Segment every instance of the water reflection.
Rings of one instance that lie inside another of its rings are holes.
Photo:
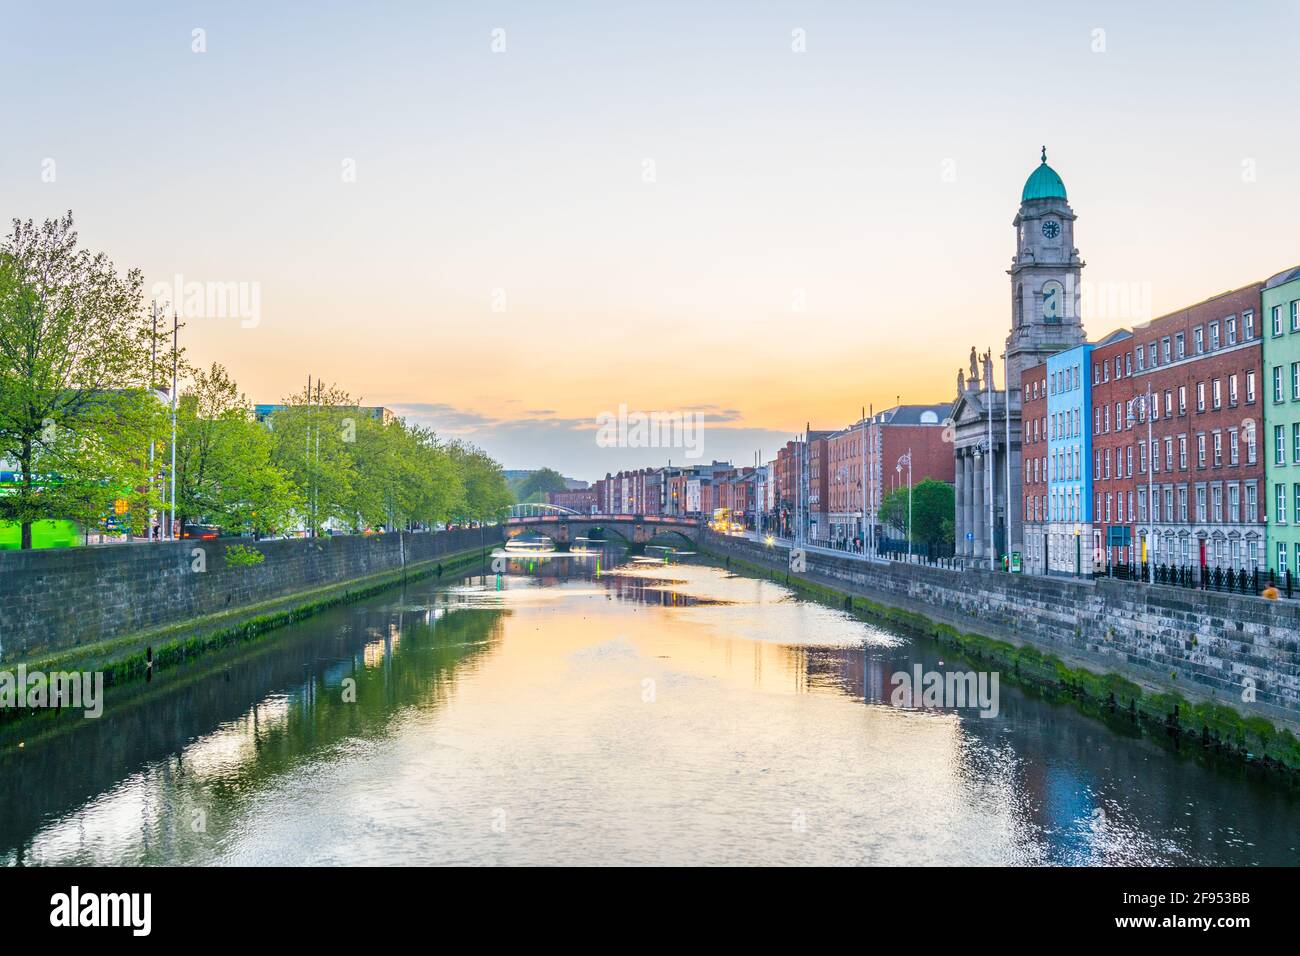
[[[737,576],[682,557],[641,561],[603,552],[511,557],[505,570],[441,584],[426,582],[314,618],[113,701],[100,719],[0,753],[0,860],[69,863],[613,863],[1297,863],[1299,804],[1294,796],[1170,751],[1166,746],[1001,683],[997,717],[980,719],[974,711],[892,707],[890,675],[911,670],[972,669],[929,642],[913,640],[796,596],[773,582]]]
[[[143,694],[126,701],[110,701],[103,717],[23,747],[5,746],[0,766],[0,850],[10,862],[124,863],[187,862],[218,845],[228,826],[238,824],[244,801],[278,777],[314,762],[326,767],[361,739],[381,738],[404,708],[436,708],[453,692],[458,668],[467,668],[500,637],[503,610],[451,613],[467,603],[450,593],[425,607],[358,606],[330,611],[271,640],[225,654],[194,672],[167,672]],[[22,839],[46,821],[33,842]]]

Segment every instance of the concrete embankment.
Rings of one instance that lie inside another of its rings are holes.
[[[0,553],[0,668],[23,662],[45,670],[74,669],[104,670],[110,683],[147,672],[150,659],[156,668],[189,657],[205,649],[253,636],[328,607],[369,596],[404,580],[473,568],[502,540],[498,527],[457,531],[263,541],[228,539],[45,551]]]

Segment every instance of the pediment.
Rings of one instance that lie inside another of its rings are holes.
[[[952,408],[949,416],[954,425],[960,425],[965,422],[979,421],[984,416],[985,410],[980,393],[968,391],[958,397]]]

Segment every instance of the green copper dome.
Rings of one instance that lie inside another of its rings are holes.
[[[1022,202],[1041,199],[1066,199],[1067,195],[1063,182],[1060,177],[1046,162],[1046,155],[1044,146],[1040,166],[1035,169],[1027,179],[1022,192]]]

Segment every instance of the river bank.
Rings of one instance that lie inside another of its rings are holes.
[[[710,539],[700,542],[701,552],[729,567],[782,583],[802,593],[952,647],[968,657],[1001,669],[1006,677],[1024,686],[1040,688],[1070,702],[1089,716],[1124,719],[1147,734],[1167,736],[1257,770],[1290,787],[1300,787],[1300,742],[1291,729],[1256,715],[1245,714],[1223,703],[1205,700],[1193,702],[1175,692],[1151,689],[1117,672],[1086,667],[1025,643],[1018,644],[967,631],[928,615],[890,603],[877,592],[870,596],[845,581],[810,571],[794,575],[783,566],[784,550],[765,562],[758,553],[742,556]]]
[[[133,682],[149,681],[161,671],[193,660],[204,654],[263,637],[287,625],[304,620],[326,610],[370,598],[408,582],[466,572],[488,566],[490,550],[478,547],[442,555],[395,570],[363,576],[331,585],[296,592],[283,597],[91,643],[24,660],[6,661],[3,666],[9,670],[22,664],[28,672],[91,672],[103,675],[103,685],[109,689]],[[20,710],[0,710],[0,727],[57,719],[67,713],[55,708],[28,708]]]

